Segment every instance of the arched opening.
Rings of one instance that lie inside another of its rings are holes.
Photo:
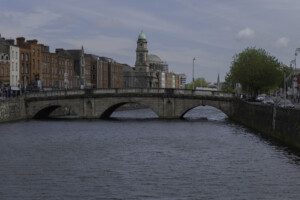
[[[139,103],[127,102],[123,102],[114,105],[110,107],[105,111],[102,113],[101,118],[106,119],[110,118],[117,119],[149,119],[158,118],[158,115],[150,108],[149,107]]]
[[[217,108],[212,106],[197,106],[189,109],[184,112],[181,117],[182,119],[191,120],[200,120],[207,121],[205,120],[221,121],[225,120],[227,117],[227,116],[224,112]]]
[[[49,118],[51,113],[58,108],[62,107],[58,105],[53,105],[55,106],[49,106],[42,109],[40,111],[35,114],[34,118],[37,119],[44,119]]]
[[[39,119],[60,118],[67,118],[72,116],[72,117],[76,116],[76,114],[72,112],[70,107],[65,107],[58,105],[51,105],[53,106],[48,106],[42,109],[35,114],[33,118],[35,119]]]

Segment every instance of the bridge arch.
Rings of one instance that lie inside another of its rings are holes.
[[[101,114],[100,118],[105,119],[110,118],[113,113],[119,108],[124,105],[129,104],[137,104],[142,106],[143,107],[148,108],[159,117],[159,114],[153,106],[143,102],[137,101],[124,101],[116,103],[115,103],[108,106]]]
[[[44,119],[49,117],[52,112],[58,108],[62,107],[59,105],[51,105],[40,109],[37,113],[34,114],[33,118],[38,119]]]
[[[225,102],[227,103],[222,102],[207,100],[206,101],[202,100],[199,103],[199,101],[194,102],[189,105],[185,106],[181,111],[179,115],[181,119],[183,119],[185,114],[186,114],[190,111],[200,106],[210,106],[215,108],[219,110],[228,116],[230,116],[230,102]]]
[[[62,113],[64,115],[70,115],[71,113],[71,107],[66,105],[54,104],[50,105],[48,105],[35,109],[37,110],[33,112],[32,117],[32,118],[37,119],[45,119],[49,118],[49,117],[53,112],[59,108],[63,108]]]

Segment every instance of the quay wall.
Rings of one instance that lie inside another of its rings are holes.
[[[233,111],[231,114],[230,119],[258,132],[263,136],[275,139],[292,148],[300,152],[300,110],[294,109],[285,109],[272,106],[262,105],[258,104],[254,104],[241,101],[236,101],[233,105]]]
[[[24,119],[26,118],[25,108],[24,99],[20,98],[16,98],[12,99],[4,100],[0,101],[0,122],[4,122],[13,121]]]

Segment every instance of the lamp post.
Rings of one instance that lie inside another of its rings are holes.
[[[194,64],[196,59],[194,56],[193,60],[193,64],[192,77],[193,75],[192,80],[192,89],[195,90],[195,86],[194,83],[195,85],[194,80],[195,82],[194,77]]]

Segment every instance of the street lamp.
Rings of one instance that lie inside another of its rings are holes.
[[[195,87],[194,83],[195,85],[194,80],[194,64],[196,59],[194,56],[193,60],[193,64],[192,77],[193,75],[192,82],[192,87],[193,91],[195,89],[194,85]]]

